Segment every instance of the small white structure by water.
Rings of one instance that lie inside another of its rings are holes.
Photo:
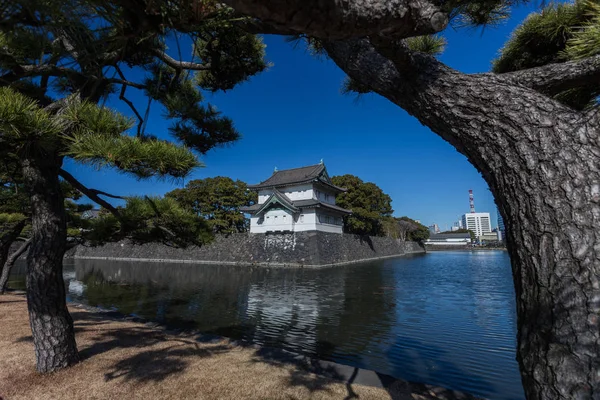
[[[469,233],[446,233],[444,234],[434,234],[429,237],[425,242],[426,245],[441,245],[448,246],[446,245],[457,246],[465,246],[471,243],[471,238]]]
[[[242,212],[250,214],[251,218],[250,233],[281,232],[319,231],[342,234],[343,230],[343,217],[352,212],[335,205],[336,195],[347,190],[336,186],[331,181],[324,164],[320,164],[287,170],[275,171],[271,177],[256,185],[249,185],[250,189],[258,192],[258,204],[241,208]]]

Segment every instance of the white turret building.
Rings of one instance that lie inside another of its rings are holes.
[[[321,164],[287,170],[275,171],[271,177],[256,185],[249,185],[250,189],[258,192],[258,203],[248,207],[242,207],[241,211],[251,215],[250,233],[283,232],[320,231],[342,234],[343,230],[343,217],[352,212],[335,205],[336,195],[346,191],[346,189],[335,186],[327,173],[325,165]]]

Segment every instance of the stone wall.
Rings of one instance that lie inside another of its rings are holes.
[[[357,235],[324,233],[325,232],[298,232],[287,234],[235,234],[228,236],[217,236],[211,244],[200,247],[176,248],[157,243],[137,244],[125,241],[98,246],[78,245],[67,253],[68,257],[94,259],[107,259],[174,262],[233,264],[238,265],[293,266],[313,267],[351,263],[373,259],[393,257],[405,254],[426,252],[420,244],[413,242],[402,242],[391,238],[375,237],[362,237]]]

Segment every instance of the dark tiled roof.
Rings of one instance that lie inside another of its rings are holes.
[[[256,204],[251,206],[245,207],[240,207],[241,211],[253,214],[262,212],[265,209],[272,203],[280,203],[284,207],[295,213],[300,210],[295,206],[294,202],[290,200],[287,196],[280,192],[276,189],[274,189],[272,194],[264,203],[260,204]]]
[[[315,199],[292,201],[286,196],[277,190],[274,190],[274,194],[269,197],[264,203],[245,207],[240,207],[240,211],[252,214],[257,213],[260,211],[270,203],[274,197],[283,205],[287,208],[293,211],[297,211],[298,208],[313,208],[317,207],[330,209],[345,214],[351,214],[351,211],[332,204],[322,202]]]
[[[471,239],[471,237],[469,233],[446,233],[442,234],[436,234],[430,235],[429,241],[430,240],[436,240],[457,239]]]
[[[287,186],[297,184],[308,183],[317,180],[323,184],[339,191],[347,191],[344,189],[336,186],[323,176],[325,171],[325,164],[318,164],[315,165],[278,171],[274,172],[273,175],[266,180],[256,185],[247,185],[251,189],[262,189]]]
[[[248,206],[244,206],[240,207],[240,211],[250,213],[252,213],[256,211],[260,208],[261,208],[262,204],[253,204],[255,205]]]
[[[297,211],[297,208],[292,200],[287,197],[287,196],[276,189],[273,189],[273,195],[271,196],[275,196],[279,202],[287,208],[293,211]]]
[[[350,210],[348,210],[333,204],[325,203],[315,199],[309,199],[303,200],[294,201],[294,205],[297,207],[302,208],[319,207],[328,208],[332,210],[337,211],[343,213],[350,214],[353,212]]]

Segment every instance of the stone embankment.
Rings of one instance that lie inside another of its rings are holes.
[[[213,242],[202,247],[192,246],[185,248],[177,248],[157,243],[135,244],[129,241],[110,243],[100,246],[79,245],[68,251],[67,256],[72,258],[141,261],[176,262],[245,265],[253,265],[291,267],[317,267],[347,264],[376,259],[396,257],[408,254],[425,253],[423,246],[414,242],[404,242],[385,237],[373,237],[345,234],[336,234],[320,232],[301,232],[285,234],[252,234],[244,233],[225,236],[217,236]]]

